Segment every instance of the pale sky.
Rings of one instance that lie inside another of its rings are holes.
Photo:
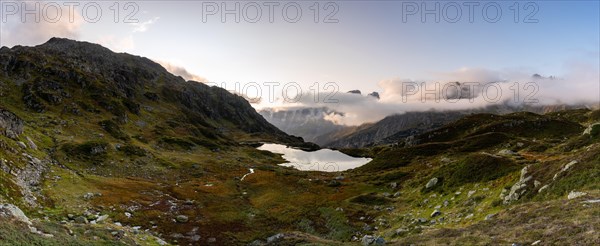
[[[58,36],[99,43],[117,51],[138,55],[185,68],[189,73],[213,82],[225,82],[231,87],[234,83],[297,82],[306,92],[313,83],[336,82],[342,92],[358,88],[364,92],[382,91],[381,81],[394,79],[425,80],[478,79],[477,75],[467,74],[460,71],[490,71],[497,74],[539,74],[563,77],[570,73],[573,64],[584,64],[594,69],[599,67],[600,24],[599,1],[534,1],[529,6],[527,2],[483,1],[475,1],[473,21],[469,21],[469,7],[462,2],[450,5],[445,1],[412,2],[408,1],[349,1],[319,2],[318,24],[314,22],[314,1],[280,2],[274,7],[273,24],[269,20],[269,2],[225,1],[204,2],[198,1],[130,1],[136,4],[126,9],[125,2],[120,2],[118,16],[115,24],[115,1],[97,1],[102,12],[95,24],[88,21],[96,16],[94,8],[87,7],[87,21],[82,17],[84,2],[75,7],[74,23],[69,22],[67,7],[63,7],[63,15],[57,23],[48,23],[55,14],[52,7],[43,8],[49,2],[40,2],[41,12],[47,11],[46,18],[42,14],[40,24],[33,21],[34,15],[28,15],[26,23],[21,22],[21,1],[2,1],[2,21],[0,42],[2,46],[25,45],[38,45],[53,36]],[[222,4],[229,9],[235,9],[236,2],[240,4],[240,22],[236,23],[233,14],[227,15],[225,23],[221,22]],[[285,21],[282,7],[287,4],[288,20],[295,16],[295,5],[300,7],[302,15],[296,23]],[[434,14],[426,15],[425,23],[421,19],[422,7],[435,10],[437,2],[440,6],[437,12],[441,20],[436,23]],[[209,13],[213,4],[219,5],[219,11],[203,20],[203,13]],[[256,6],[260,7],[263,16],[255,23],[248,22],[256,15]],[[122,23],[131,12],[130,20],[137,20],[138,24]],[[330,19],[338,23],[323,23],[326,16],[335,12]],[[496,15],[495,6],[501,7],[502,15]],[[413,15],[409,13],[415,5],[419,8]],[[487,15],[483,15],[483,7],[487,5]],[[460,7],[461,15],[457,15],[456,6]]]

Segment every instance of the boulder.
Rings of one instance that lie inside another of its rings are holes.
[[[28,225],[32,224],[30,220],[29,219],[20,208],[12,204],[0,204],[0,216],[5,217],[13,218],[24,223]]]
[[[186,223],[190,220],[189,219],[187,216],[183,215],[177,215],[179,216],[175,216],[177,217],[175,218],[177,222],[182,223]]]
[[[435,177],[431,179],[430,179],[426,185],[425,186],[426,190],[427,189],[434,187],[438,182],[438,179],[439,178]]]
[[[376,245],[385,245],[385,241],[382,237],[378,236],[378,237],[371,235],[366,235],[362,238],[361,243],[361,244],[365,246]]]
[[[441,215],[442,213],[437,209],[436,209],[431,213],[431,217],[435,217]]]

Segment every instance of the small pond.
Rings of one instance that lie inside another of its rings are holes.
[[[267,143],[257,148],[260,150],[264,150],[279,154],[283,154],[283,158],[289,162],[280,165],[295,168],[304,171],[312,171],[335,172],[343,171],[355,168],[364,165],[372,160],[369,158],[356,158],[335,150],[325,149],[310,152],[278,144],[273,144]]]

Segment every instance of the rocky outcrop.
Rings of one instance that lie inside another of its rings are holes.
[[[42,161],[37,158],[23,152],[23,157],[27,158],[27,166],[23,169],[19,169],[15,174],[15,182],[19,187],[23,196],[24,201],[28,203],[29,206],[36,207],[37,205],[37,197],[41,195],[40,193],[42,181],[43,173],[48,169],[46,161]]]
[[[28,225],[32,224],[30,220],[29,219],[20,208],[12,204],[0,204],[0,216],[3,217],[15,219],[19,221]]]
[[[532,180],[532,176],[529,175],[528,170],[530,166],[526,166],[521,170],[521,174],[518,182],[515,183],[511,188],[507,196],[501,197],[504,201],[505,204],[510,204],[510,203],[518,200],[527,192],[528,182]]]
[[[9,111],[4,109],[0,109],[0,134],[1,134],[10,138],[15,139],[21,134],[23,133],[23,129],[24,125],[23,121],[16,115]]]

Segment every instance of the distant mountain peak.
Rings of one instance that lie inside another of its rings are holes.
[[[380,99],[380,96],[378,92],[375,91],[367,95],[370,96],[371,96],[377,99]]]
[[[361,91],[359,90],[352,90],[350,91],[349,91],[346,93],[355,94],[361,95]]]

